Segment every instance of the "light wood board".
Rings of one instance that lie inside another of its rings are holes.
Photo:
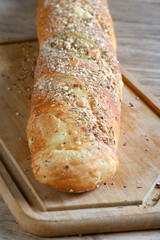
[[[160,172],[160,136],[157,130],[160,129],[159,114],[159,102],[149,94],[131,77],[122,69],[125,75],[124,78],[125,83],[123,91],[122,113],[121,136],[119,146],[120,165],[116,175],[103,186],[96,190],[81,194],[63,193],[54,190],[34,180],[30,166],[29,152],[27,144],[25,129],[30,110],[30,96],[33,84],[33,73],[38,51],[38,46],[36,42],[30,42],[26,43],[4,45],[0,46],[1,65],[0,70],[1,74],[0,79],[1,89],[1,113],[0,134],[3,141],[1,147],[1,155],[2,161],[5,166],[1,167],[3,180],[1,182],[2,195],[16,219],[26,230],[35,234],[47,236],[54,235],[77,234],[99,232],[132,230],[137,229],[157,228],[160,222],[159,197],[159,189],[155,188]],[[146,200],[152,202],[146,207]],[[64,229],[61,228],[63,222]]]

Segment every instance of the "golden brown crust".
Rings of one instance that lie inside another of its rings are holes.
[[[31,113],[27,127],[27,134],[32,160],[32,169],[36,179],[58,190],[70,192],[81,192],[93,189],[105,182],[114,174],[118,165],[118,158],[116,153],[120,132],[120,106],[122,91],[122,81],[118,63],[115,51],[115,37],[112,22],[105,0],[40,0],[38,5],[37,20],[37,27],[40,50],[35,72],[35,83],[31,103]],[[106,6],[102,8],[102,4]]]

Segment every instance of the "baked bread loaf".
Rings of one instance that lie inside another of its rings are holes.
[[[108,8],[105,0],[39,0],[37,14],[37,30],[40,49],[35,71],[35,79],[34,88],[31,100],[31,112],[27,127],[27,133],[28,141],[31,153],[33,174],[37,180],[54,188],[61,191],[72,192],[84,192],[95,188],[106,182],[116,171],[118,164],[118,157],[116,151],[120,133],[120,114],[122,90],[122,81],[115,48],[116,44],[112,22]]]

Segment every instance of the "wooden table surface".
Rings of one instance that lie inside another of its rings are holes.
[[[109,4],[114,22],[116,32],[118,48],[117,47],[119,62],[128,70],[155,96],[160,100],[160,27],[159,23],[160,19],[160,0],[109,0]],[[13,39],[27,37],[36,36],[36,31],[35,20],[37,0],[20,0],[0,0],[0,43],[4,42],[9,39]],[[1,197],[0,199],[0,240],[8,239],[17,240],[22,240],[44,239],[42,238],[33,236],[23,231],[15,221]],[[53,238],[58,240],[62,239],[73,240],[79,239],[88,240],[123,239],[149,239],[156,240],[160,239],[160,230],[151,230],[149,231],[145,231],[122,233],[118,233],[90,235],[75,237]]]

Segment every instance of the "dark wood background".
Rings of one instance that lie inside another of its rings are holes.
[[[134,75],[136,79],[140,81],[153,95],[160,99],[160,19],[160,0],[108,0],[115,27],[117,39],[117,46],[118,57],[121,64]],[[19,38],[36,36],[36,26],[35,21],[37,0],[0,0],[0,43],[3,44],[9,40]],[[21,229],[16,223],[3,200],[0,197],[0,240],[9,239],[15,240],[44,239],[38,237],[32,236]],[[86,240],[125,239],[148,239],[156,240],[160,239],[160,230],[155,230],[153,231],[146,231],[123,233],[101,234],[75,237],[53,238],[58,240],[63,239],[71,240],[82,239]]]

